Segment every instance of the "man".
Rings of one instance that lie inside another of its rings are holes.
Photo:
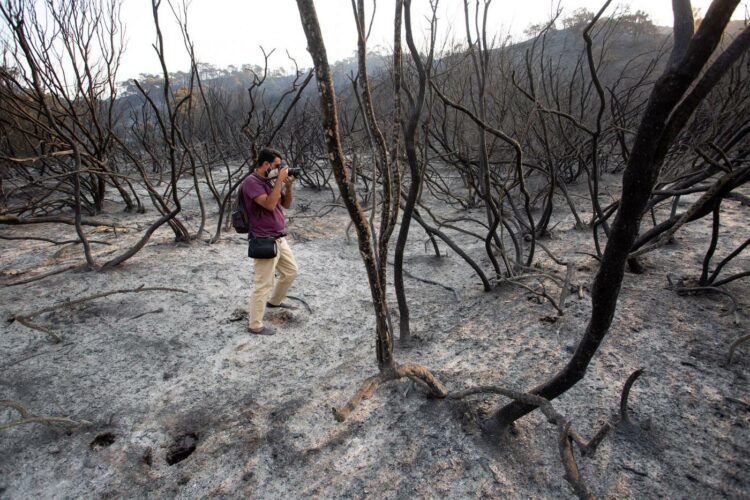
[[[262,237],[276,237],[278,251],[275,258],[267,259],[254,259],[254,282],[249,302],[249,329],[252,334],[271,335],[276,333],[274,329],[263,324],[263,317],[266,307],[292,308],[282,301],[298,273],[298,269],[292,252],[285,238],[285,220],[283,208],[290,208],[293,198],[293,176],[288,176],[288,167],[279,168],[282,162],[280,153],[270,148],[264,148],[259,153],[253,173],[246,178],[242,186],[245,205],[248,211],[252,235]],[[274,275],[277,270],[280,276],[269,300],[268,296],[274,284]],[[271,183],[272,172],[278,172],[275,182]]]

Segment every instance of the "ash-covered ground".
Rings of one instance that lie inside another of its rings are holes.
[[[514,431],[495,439],[481,433],[476,423],[508,400],[495,396],[475,396],[462,401],[428,399],[412,381],[388,382],[341,424],[334,420],[330,408],[345,404],[366,378],[376,374],[374,316],[366,277],[346,211],[338,207],[320,218],[314,214],[331,200],[331,193],[298,189],[296,208],[288,211],[291,242],[301,273],[291,292],[298,310],[266,313],[280,333],[270,338],[250,335],[244,315],[253,272],[242,235],[228,234],[218,243],[175,244],[167,227],[158,230],[144,250],[114,270],[103,272],[73,270],[14,287],[8,284],[83,261],[80,246],[29,240],[0,240],[2,285],[0,289],[0,399],[17,401],[35,415],[63,417],[91,423],[77,427],[27,424],[0,431],[0,498],[114,497],[436,497],[555,498],[575,496],[563,475],[555,430],[538,411],[518,422]],[[589,437],[618,410],[621,386],[636,368],[646,369],[631,391],[630,414],[638,427],[618,427],[608,435],[593,457],[577,457],[583,479],[601,497],[750,497],[750,343],[738,348],[731,365],[725,365],[729,344],[749,331],[750,280],[739,280],[725,287],[738,301],[738,311],[731,314],[732,300],[720,294],[681,296],[668,288],[668,279],[697,278],[707,242],[709,220],[680,229],[674,243],[645,256],[645,274],[626,274],[614,323],[583,381],[553,404]],[[562,199],[551,236],[541,242],[557,257],[573,264],[573,293],[566,298],[563,316],[524,288],[505,283],[487,294],[467,264],[443,244],[437,258],[418,224],[412,227],[406,258],[406,289],[416,341],[412,347],[395,346],[397,361],[420,363],[432,370],[450,390],[495,383],[528,390],[565,365],[586,326],[591,307],[590,285],[597,268],[590,231],[576,231]],[[99,218],[122,223],[129,231],[87,228],[100,259],[130,245],[155,214],[125,215],[115,203]],[[728,199],[723,205],[719,257],[727,254],[748,236],[748,208]],[[104,292],[142,287],[170,287],[186,291],[142,291],[113,295],[35,316],[33,321],[61,337],[57,344],[45,333],[5,319]],[[3,235],[76,239],[72,226],[0,226]],[[485,270],[492,270],[482,242],[455,235]],[[539,249],[538,269],[564,279],[566,270]],[[20,417],[16,410],[1,408],[0,425]],[[736,270],[750,269],[750,256],[744,254],[732,263]],[[579,186],[576,202],[586,218],[590,207]],[[395,296],[389,286],[394,325],[398,324]],[[617,178],[608,177],[612,193],[617,193]],[[549,293],[556,297],[561,292],[548,280]]]

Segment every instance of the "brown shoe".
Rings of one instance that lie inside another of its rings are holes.
[[[249,332],[255,335],[264,335],[268,336],[277,334],[275,330],[267,326],[263,326],[260,330],[256,330],[249,328],[248,329]]]

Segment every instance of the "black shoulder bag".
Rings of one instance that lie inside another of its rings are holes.
[[[260,237],[249,234],[248,241],[248,257],[255,259],[271,259],[276,257],[277,253],[277,245],[275,237]]]

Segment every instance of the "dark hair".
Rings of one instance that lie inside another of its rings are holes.
[[[276,158],[281,158],[281,154],[277,151],[273,149],[269,148],[262,148],[259,153],[256,162],[256,167],[260,166],[265,162],[273,163]]]

